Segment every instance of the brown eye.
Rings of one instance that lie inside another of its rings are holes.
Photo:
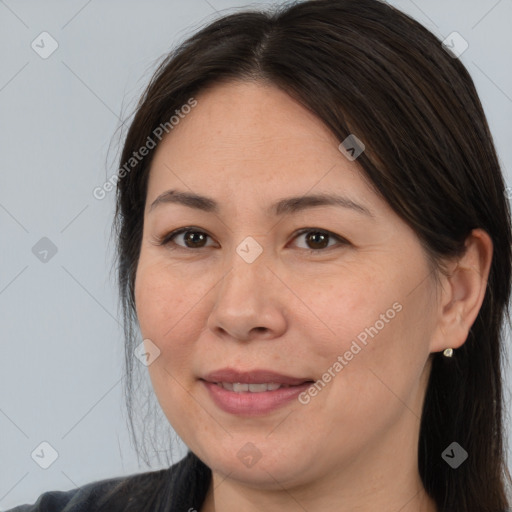
[[[200,249],[206,247],[205,243],[209,237],[205,232],[188,227],[189,228],[181,228],[172,232],[161,240],[160,245],[175,245],[180,248],[189,249]],[[177,237],[181,237],[183,234],[181,243],[176,242]]]
[[[333,245],[348,244],[349,242],[339,236],[327,231],[308,228],[310,229],[305,229],[298,233],[296,239],[304,235],[305,235],[304,239],[307,245],[304,249],[309,250],[312,252],[320,251],[331,248]],[[334,243],[334,244],[328,245],[332,238]],[[336,244],[337,240],[338,244]]]
[[[195,248],[199,247],[203,247],[203,245],[208,235],[204,233],[196,231],[185,231],[183,239],[187,247]]]
[[[174,246],[179,249],[200,249],[208,247],[206,244],[210,235],[198,229],[191,227],[184,227],[170,233],[159,241],[159,245]],[[311,228],[306,228],[299,232],[294,239],[295,240],[303,236],[307,247],[300,247],[312,253],[324,251],[338,245],[349,245],[350,243],[345,239],[331,232],[323,230]],[[181,242],[176,241],[181,239]]]
[[[329,235],[319,232],[311,232],[306,235],[306,241],[310,246],[311,248],[316,250],[319,249],[323,249],[327,247],[329,239]]]

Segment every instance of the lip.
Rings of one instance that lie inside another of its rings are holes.
[[[255,370],[248,372],[243,372],[227,368],[210,373],[201,380],[213,402],[222,410],[231,414],[245,416],[255,416],[267,414],[283,406],[297,398],[299,394],[311,386],[314,380],[307,378],[295,378],[267,370]],[[234,383],[236,382],[249,384],[262,383],[276,383],[291,386],[285,388],[257,393],[249,392],[242,392],[238,393],[227,390],[215,383],[220,382]]]
[[[314,380],[308,377],[297,378],[267,370],[258,369],[244,372],[229,368],[225,368],[210,373],[203,377],[203,380],[213,383],[223,382],[232,383],[245,383],[249,384],[262,383],[268,383],[272,382],[280,384],[286,384],[292,386],[300,385],[305,382]]]

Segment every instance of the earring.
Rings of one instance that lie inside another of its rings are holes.
[[[451,358],[453,355],[453,350],[452,348],[448,348],[444,350],[443,355],[448,358]]]

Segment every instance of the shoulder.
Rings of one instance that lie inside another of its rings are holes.
[[[190,451],[186,457],[169,468],[165,469],[93,482],[81,487],[68,491],[52,491],[42,494],[34,504],[15,507],[6,512],[92,512],[107,511],[112,512],[134,510],[140,511],[147,510],[174,510],[172,504],[183,498],[187,500],[192,495],[199,500],[198,504],[199,508],[208,488],[211,472]]]
[[[137,491],[136,487],[149,483],[157,483],[161,478],[161,474],[170,470],[156,471],[97,481],[88,484],[68,491],[50,491],[40,495],[36,502],[31,505],[21,505],[6,512],[87,512],[91,510],[96,510],[96,507],[108,498],[125,488],[131,488],[132,491]]]

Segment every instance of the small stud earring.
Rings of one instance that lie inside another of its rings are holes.
[[[448,358],[452,357],[453,355],[453,350],[452,348],[448,348],[444,350],[443,355]]]

